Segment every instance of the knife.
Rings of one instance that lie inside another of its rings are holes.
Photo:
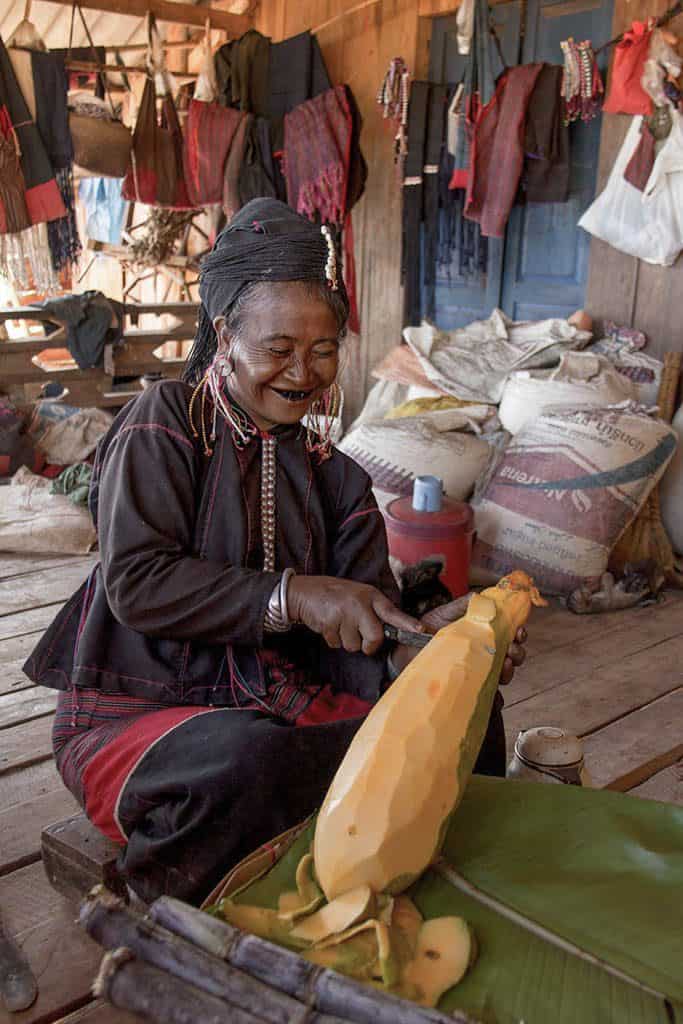
[[[386,638],[398,643],[418,648],[424,648],[430,641],[433,638],[431,634],[414,632],[409,630],[400,629],[394,626],[385,623],[383,629]]]
[[[36,1000],[38,993],[36,981],[30,967],[23,954],[4,930],[0,918],[0,1004],[4,1006],[8,1012],[12,1013],[24,1010],[31,1006]]]

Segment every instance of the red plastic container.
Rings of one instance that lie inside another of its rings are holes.
[[[429,558],[441,558],[445,565],[440,577],[455,599],[469,592],[469,571],[474,532],[474,516],[470,505],[443,497],[439,511],[416,511],[409,496],[390,501],[384,513],[390,555],[404,566],[410,566]]]

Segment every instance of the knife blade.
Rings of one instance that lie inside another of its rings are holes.
[[[385,623],[383,629],[386,638],[401,644],[418,648],[423,648],[429,643],[432,638],[431,634],[420,633],[402,629],[396,627]]]

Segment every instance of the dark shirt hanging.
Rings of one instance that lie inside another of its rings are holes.
[[[531,202],[564,202],[568,199],[570,166],[569,155],[569,127],[564,123],[561,87],[563,68],[559,66],[544,64],[536,82],[527,107],[525,135],[525,161],[523,173],[523,188],[526,199]]]
[[[432,85],[429,93],[427,135],[425,150],[425,162],[423,168],[423,182],[424,280],[424,317],[432,321],[435,316],[435,288],[438,257],[439,225],[439,167],[445,129],[447,86]]]
[[[404,288],[404,325],[419,325],[421,318],[421,246],[420,227],[422,216],[423,192],[423,173],[429,93],[430,83],[415,81],[411,86],[408,116],[408,150],[404,165],[403,198],[402,276]]]

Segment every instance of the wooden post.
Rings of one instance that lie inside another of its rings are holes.
[[[154,14],[157,20],[174,23],[204,27],[207,17],[210,17],[212,27],[223,30],[232,38],[238,37],[252,27],[252,18],[246,15],[237,15],[216,9],[181,2],[177,3],[172,0],[80,0],[81,8],[143,18],[149,13]],[[53,0],[53,2],[66,6],[72,6],[72,0]]]

